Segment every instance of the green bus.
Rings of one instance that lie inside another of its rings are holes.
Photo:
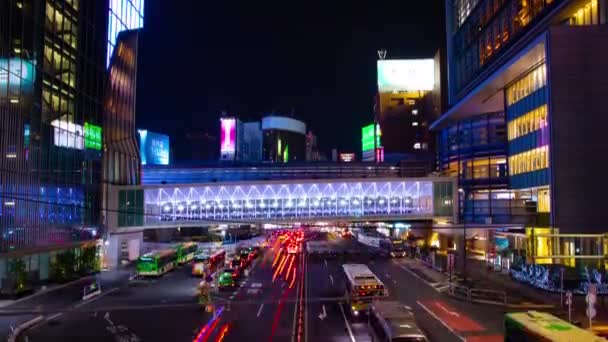
[[[138,259],[136,267],[137,274],[140,276],[158,276],[168,272],[176,266],[176,250],[172,248],[163,250],[149,252],[143,255]]]
[[[540,341],[569,342],[575,341],[602,342],[606,342],[607,340],[594,334],[587,330],[582,329],[548,313],[532,311],[522,312],[509,313],[505,315],[505,335],[504,342],[517,341]]]
[[[179,265],[184,264],[192,260],[198,249],[198,245],[194,242],[185,242],[187,243],[182,243],[175,246],[175,250],[177,254],[177,261]]]

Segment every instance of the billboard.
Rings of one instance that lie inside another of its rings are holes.
[[[381,133],[380,126],[377,124],[370,124],[362,128],[362,151],[374,150],[377,147],[381,145],[380,141]],[[374,125],[376,129],[374,133]],[[373,142],[375,138],[375,143]]]
[[[169,165],[170,153],[169,136],[152,132],[145,130],[138,130],[140,137],[140,147],[141,161],[142,165]]]
[[[84,150],[84,135],[83,126],[64,120],[56,119],[51,122],[51,126],[53,126],[54,145],[58,147],[68,148],[73,149]]]
[[[84,144],[85,148],[97,150],[102,150],[102,127],[85,122],[84,129]]]
[[[7,87],[10,95],[15,95],[21,92],[28,92],[32,90],[36,75],[36,70],[33,64],[26,60],[19,58],[0,58],[0,90],[4,93]],[[5,96],[2,93],[0,96]]]
[[[339,161],[345,163],[347,163],[354,162],[356,158],[354,153],[340,153],[339,156]]]
[[[234,160],[236,151],[236,128],[237,120],[234,118],[221,118],[220,121],[221,125],[220,140],[220,160]]]
[[[411,60],[377,60],[377,69],[378,91],[383,92],[416,91],[429,91],[433,90],[435,77],[434,76],[435,69],[433,59],[415,59]]]

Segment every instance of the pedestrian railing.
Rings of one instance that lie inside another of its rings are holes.
[[[470,288],[466,286],[459,285],[451,283],[449,287],[449,292],[452,296],[466,300],[476,302],[506,305],[508,304],[506,292],[497,290],[483,289]]]
[[[479,289],[471,288],[470,291],[470,300],[479,302],[498,303],[502,304],[507,305],[507,296],[505,291],[494,290],[486,289]]]

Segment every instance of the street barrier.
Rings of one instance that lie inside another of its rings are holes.
[[[502,291],[486,289],[479,289],[471,288],[469,294],[470,292],[470,300],[478,302],[484,302],[492,304],[501,304],[508,305],[506,292]]]
[[[498,305],[508,305],[507,295],[506,292],[502,291],[486,289],[471,288],[464,286],[451,283],[449,286],[449,294],[455,297],[466,300],[474,302],[491,304]]]
[[[89,285],[88,285],[83,288],[83,292],[82,301],[87,300],[101,294],[101,287],[98,282],[94,282]]]
[[[8,342],[13,342],[17,341],[18,338],[21,333],[26,330],[42,321],[45,317],[41,315],[32,319],[21,324],[10,333],[7,339]]]

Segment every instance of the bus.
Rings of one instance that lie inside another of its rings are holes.
[[[395,258],[399,257],[403,257],[406,255],[406,251],[404,242],[400,239],[392,239],[386,238],[380,240],[379,245],[380,250],[382,254],[386,256]]]
[[[185,242],[187,243],[182,243],[177,245],[175,248],[177,256],[177,261],[179,265],[184,264],[190,261],[194,258],[194,256],[198,249],[198,245],[194,242]]]
[[[353,315],[356,316],[368,309],[369,305],[372,301],[374,299],[381,297],[386,297],[388,294],[384,285],[380,279],[364,264],[345,264],[342,266],[346,277],[346,290],[345,297]]]
[[[226,254],[225,250],[221,249],[214,253],[210,256],[204,253],[194,256],[194,263],[192,267],[192,275],[197,276],[205,276],[210,275],[224,265]]]
[[[566,342],[575,341],[604,342],[608,341],[604,338],[597,336],[591,332],[583,329],[545,312],[529,311],[525,312],[506,313],[504,322],[505,330],[504,342],[517,341],[545,341]]]
[[[138,276],[159,276],[172,270],[176,265],[176,253],[175,249],[164,249],[166,250],[153,251],[140,256],[137,262],[136,269]]]

